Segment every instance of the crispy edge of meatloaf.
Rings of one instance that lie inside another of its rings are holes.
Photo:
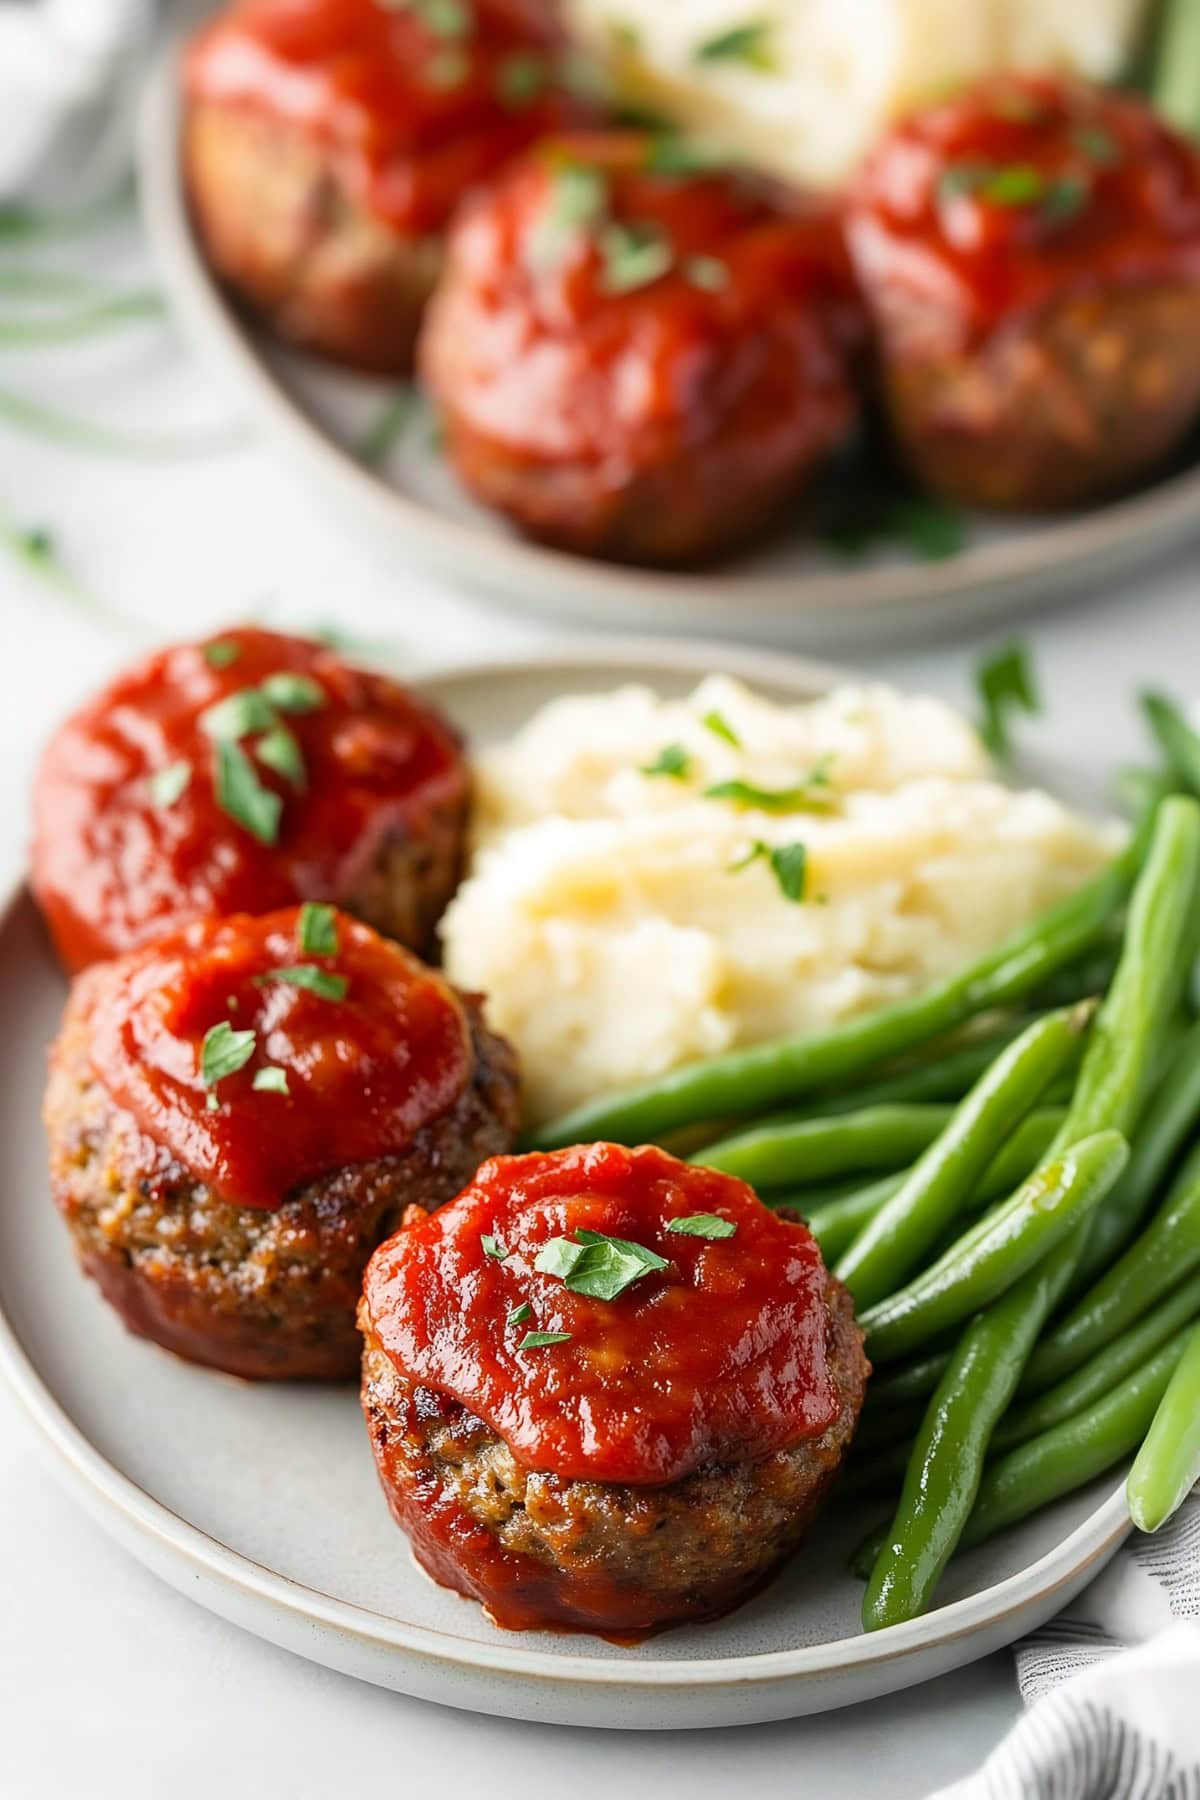
[[[417,327],[441,267],[441,246],[434,237],[411,238],[373,216],[350,192],[333,155],[294,126],[227,103],[193,102],[184,117],[183,158],[191,209],[209,260],[222,279],[266,318],[280,336],[343,363],[378,373],[404,375],[411,371]]]
[[[221,1199],[151,1138],[116,1104],[90,1069],[86,1028],[71,1002],[53,1052],[44,1112],[49,1136],[52,1195],[68,1226],[79,1261],[132,1331],[180,1355],[246,1378],[349,1380],[359,1367],[360,1343],[354,1319],[365,1264],[375,1247],[398,1226],[408,1207],[433,1210],[459,1192],[482,1161],[511,1147],[519,1122],[517,1068],[512,1048],[483,1025],[478,1001],[466,1000],[475,1062],[468,1086],[454,1106],[419,1132],[402,1154],[339,1168],[304,1185],[273,1210],[239,1207]]]
[[[827,1285],[828,1343],[839,1412],[825,1432],[756,1461],[705,1467],[669,1485],[641,1486],[566,1479],[524,1468],[501,1437],[456,1402],[405,1378],[382,1348],[363,1300],[358,1319],[364,1337],[362,1403],[382,1486],[395,1519],[410,1536],[416,1558],[437,1581],[481,1602],[495,1622],[511,1628],[557,1627],[643,1633],[674,1623],[716,1617],[745,1600],[796,1547],[820,1511],[854,1433],[869,1371],[850,1295],[832,1276]]]
[[[1077,505],[1129,486],[1168,457],[1200,413],[1200,287],[1157,282],[1064,297],[1030,316],[1010,319],[975,347],[905,349],[902,320],[890,351],[885,308],[882,380],[892,427],[905,459],[923,484],[953,500],[987,509],[1047,511]]]

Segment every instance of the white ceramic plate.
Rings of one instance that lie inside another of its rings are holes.
[[[428,418],[416,416],[384,471],[366,469],[351,449],[394,388],[329,369],[281,348],[231,310],[200,255],[190,225],[180,175],[176,63],[168,56],[148,86],[141,131],[140,182],[144,213],[159,269],[181,320],[216,370],[230,379],[254,417],[286,454],[311,497],[410,566],[415,563],[523,612],[602,627],[728,636],[813,649],[882,642],[948,630],[1087,583],[1113,580],[1138,562],[1178,544],[1200,519],[1200,469],[1189,469],[1119,502],[1057,521],[970,522],[966,550],[945,562],[916,561],[893,549],[849,567],[799,530],[712,572],[662,573],[613,565],[532,545],[467,498],[432,444]]]
[[[866,1638],[858,1630],[861,1589],[845,1572],[846,1554],[874,1518],[840,1506],[779,1580],[727,1620],[668,1633],[630,1651],[584,1636],[502,1633],[472,1603],[437,1587],[417,1569],[384,1507],[353,1389],[245,1383],[189,1365],[128,1334],[78,1271],[48,1195],[39,1109],[46,1047],[56,1028],[65,989],[30,898],[20,893],[0,922],[0,985],[10,1026],[0,1085],[0,1365],[32,1416],[70,1489],[121,1543],[178,1589],[239,1624],[314,1660],[388,1687],[466,1708],[546,1721],[614,1727],[711,1727],[798,1715],[852,1703],[928,1679],[1000,1647],[1053,1615],[1099,1570],[1129,1529],[1123,1494],[1108,1478],[953,1565],[942,1607],[927,1618]],[[713,668],[740,676],[780,699],[809,697],[831,684],[832,671],[778,656],[675,643],[654,643],[452,671],[422,683],[478,744],[514,729],[547,698],[639,680],[679,694]]]

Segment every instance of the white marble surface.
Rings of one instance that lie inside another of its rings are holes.
[[[315,1800],[364,1784],[367,1792],[418,1791],[432,1781],[501,1799],[567,1790],[583,1798],[633,1790],[701,1800],[731,1791],[897,1800],[920,1796],[977,1764],[1016,1714],[1010,1659],[1001,1655],[912,1694],[823,1718],[727,1733],[616,1736],[472,1718],[361,1686],[256,1641],[170,1592],[117,1551],[58,1491],[11,1399],[0,1392],[0,1791],[15,1800],[207,1800],[212,1794]],[[143,640],[186,634],[254,610],[297,627],[335,620],[393,645],[400,668],[544,640],[546,635],[428,587],[408,571],[370,560],[257,442],[222,456],[173,463],[108,461],[51,446],[0,425],[0,522],[47,528],[80,581],[122,616],[117,622],[76,607],[0,552],[0,611],[6,630],[0,669],[0,864],[15,874],[23,856],[27,781],[38,745],[56,716]],[[1097,786],[1138,744],[1131,694],[1145,682],[1193,687],[1200,640],[1194,555],[1148,575],[1135,586],[1021,623],[1035,651],[1048,711],[1026,735],[1030,766]],[[70,353],[0,352],[0,383],[80,415],[163,428],[235,418],[238,397],[215,390],[166,328],[152,328]],[[874,672],[966,700],[980,644],[960,642],[871,657]],[[121,279],[139,272],[133,231],[36,255]]]

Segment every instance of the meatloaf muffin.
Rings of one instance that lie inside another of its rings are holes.
[[[858,412],[850,357],[859,340],[860,317],[838,225],[829,211],[741,174],[695,165],[670,141],[635,133],[564,139],[534,150],[465,206],[449,238],[446,270],[426,318],[418,355],[422,376],[444,416],[449,454],[466,485],[534,537],[572,550],[638,562],[668,564],[701,561],[763,530],[804,485],[816,466],[852,429]]]
[[[364,1338],[362,1402],[384,1491],[420,1562],[438,1581],[482,1602],[495,1623],[511,1628],[565,1627],[626,1636],[720,1614],[743,1600],[800,1541],[819,1511],[854,1432],[868,1371],[849,1296],[826,1272],[810,1233],[766,1210],[745,1183],[676,1161],[662,1150],[601,1145],[489,1162],[465,1192],[431,1218],[414,1213],[369,1262],[359,1316]]]
[[[307,899],[332,902],[421,952],[460,877],[470,780],[457,735],[441,716],[396,681],[353,668],[317,643],[244,628],[156,653],[119,677],[59,728],[44,754],[35,784],[32,884],[65,966],[73,971],[152,939],[194,918],[267,911]]]
[[[463,193],[540,135],[582,117],[582,107],[563,85],[555,10],[543,0],[439,0],[434,4],[389,4],[387,0],[237,0],[197,35],[185,71],[184,165],[196,224],[214,269],[285,337],[354,366],[395,374],[408,370],[419,316],[438,273],[442,231]]]
[[[408,1210],[433,1209],[457,1192],[483,1159],[511,1144],[519,1113],[512,1051],[483,1025],[480,1008],[399,947],[327,907],[312,904],[262,918],[200,923],[78,977],[53,1054],[45,1108],[54,1199],[68,1225],[80,1262],[131,1329],[190,1359],[248,1377],[338,1379],[353,1375],[360,1357],[354,1315],[366,1258]]]
[[[1129,485],[1169,454],[1200,413],[1200,152],[1132,96],[1042,77],[1004,77],[921,113],[898,126],[869,160],[848,208],[848,235],[859,277],[876,322],[883,389],[899,447],[921,482],[952,498],[987,508],[1040,510],[1074,505]]]

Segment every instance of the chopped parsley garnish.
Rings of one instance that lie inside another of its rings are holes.
[[[534,1265],[537,1271],[559,1277],[570,1291],[607,1301],[614,1300],[634,1283],[648,1274],[668,1268],[667,1260],[638,1243],[587,1230],[580,1230],[577,1234],[580,1243],[564,1238],[551,1239],[541,1248]]]
[[[352,446],[360,460],[370,468],[376,468],[383,464],[419,410],[421,402],[414,386],[406,385],[397,388]],[[338,643],[331,643],[332,648],[345,647]]]
[[[246,688],[234,692],[210,706],[200,715],[199,723],[205,734],[214,739],[239,739],[246,736],[271,730],[278,722],[276,708],[264,691],[254,688]]]
[[[480,1240],[484,1255],[493,1260],[502,1261],[506,1259],[509,1253],[507,1249],[497,1236],[490,1234],[483,1234]]]
[[[652,762],[639,767],[639,772],[646,777],[665,777],[681,781],[687,779],[691,769],[691,757],[686,748],[678,743],[670,743],[663,747]]]
[[[599,241],[602,262],[601,285],[606,292],[613,294],[628,293],[652,284],[670,271],[675,258],[670,240],[658,227],[647,224],[624,224],[613,222],[603,228]]]
[[[518,1351],[550,1346],[568,1341],[572,1338],[573,1334],[569,1332],[545,1332],[535,1331],[527,1333],[516,1347]]]
[[[249,758],[234,738],[219,737],[215,746],[215,791],[218,804],[224,812],[264,845],[273,846],[277,840],[282,809],[281,798],[261,783]]]
[[[712,1214],[702,1214],[679,1216],[667,1222],[666,1230],[670,1233],[714,1240],[731,1238],[737,1231],[736,1223]]]
[[[165,809],[175,804],[189,786],[192,776],[192,765],[185,759],[180,759],[154,772],[149,778],[148,787],[152,803],[156,808]]]
[[[532,1316],[532,1308],[529,1303],[523,1302],[513,1307],[506,1316],[506,1323],[511,1326],[523,1323]]]
[[[306,770],[300,745],[292,732],[285,725],[279,725],[258,739],[254,747],[255,755],[260,762],[281,775],[298,791],[303,791],[306,785]]]
[[[730,866],[730,873],[737,873],[761,859],[768,863],[785,898],[794,903],[804,902],[807,879],[808,855],[806,846],[800,842],[774,847],[761,840],[755,840],[746,854]]]
[[[204,646],[202,653],[207,664],[214,669],[222,669],[237,661],[241,654],[240,646],[235,642],[228,640],[216,640]]]
[[[273,1065],[267,1065],[256,1071],[253,1077],[252,1086],[255,1091],[273,1092],[285,1095],[289,1093],[287,1072],[284,1068]]]
[[[648,146],[643,166],[647,172],[665,175],[687,175],[705,172],[722,165],[727,159],[719,157],[713,149],[672,133],[656,135]]]
[[[385,0],[385,4],[395,10],[408,10],[414,13],[434,36],[451,39],[469,36],[474,31],[475,23],[473,9],[468,0]]]
[[[559,262],[574,239],[583,233],[603,215],[607,204],[607,187],[603,174],[591,166],[558,158],[553,165],[550,188],[542,215],[529,238],[529,257],[535,268],[549,268]]]
[[[253,1029],[237,1031],[228,1020],[223,1020],[207,1031],[202,1042],[200,1065],[201,1080],[206,1087],[212,1089],[225,1078],[243,1068],[255,1052],[256,1034]],[[210,1108],[215,1107],[216,1095],[210,1093],[208,1101]]]
[[[707,292],[719,292],[729,285],[730,272],[727,264],[719,258],[707,255],[695,255],[686,259],[682,266],[683,275],[690,285]]]
[[[843,557],[858,557],[866,553],[876,539],[894,539],[928,561],[943,560],[960,552],[966,538],[961,514],[943,502],[925,496],[911,496],[898,499],[877,516],[838,524],[824,534],[829,547]]]
[[[741,739],[720,710],[712,709],[703,716],[702,724],[714,735],[734,747],[741,748]]]
[[[289,671],[279,671],[266,677],[260,687],[261,694],[271,705],[286,713],[306,713],[320,709],[326,702],[325,691],[317,681],[306,675]]]
[[[425,67],[425,73],[430,85],[442,90],[449,90],[462,86],[470,75],[471,63],[468,52],[457,46],[448,46],[436,51],[429,59]]]
[[[1118,142],[1107,129],[1099,125],[1081,125],[1072,133],[1075,146],[1092,162],[1103,167],[1111,166],[1121,159],[1121,151]]]
[[[497,94],[504,106],[513,110],[520,110],[534,103],[544,91],[547,81],[547,71],[544,61],[534,53],[516,52],[505,57],[498,67],[496,82]]]
[[[298,924],[298,941],[300,949],[307,954],[320,955],[335,955],[338,948],[336,912],[332,905],[315,902],[305,902],[300,909]]]
[[[763,73],[775,72],[777,65],[769,42],[772,29],[771,21],[760,19],[746,22],[703,40],[693,50],[693,60],[698,63],[707,63],[733,61]]]
[[[980,736],[996,757],[1006,757],[1010,750],[1010,722],[1015,712],[1039,713],[1041,705],[1028,649],[1019,642],[1012,642],[980,665],[976,672],[976,681],[982,708]]]
[[[1043,196],[1046,186],[1045,177],[1032,165],[1014,164],[1001,167],[986,175],[975,190],[981,198],[994,204],[1009,206],[1023,206],[1038,200]]]
[[[1075,174],[1049,178],[1031,164],[996,166],[976,161],[965,161],[948,166],[939,177],[938,192],[943,199],[968,194],[993,205],[1012,208],[1037,206],[1042,217],[1049,223],[1061,223],[1075,217],[1087,203],[1091,193],[1088,183]]]
[[[329,972],[312,964],[299,964],[275,968],[255,977],[256,984],[261,986],[276,981],[312,992],[322,998],[339,1001],[344,998],[349,986],[348,978],[343,975]]]
[[[823,814],[836,811],[838,803],[836,795],[829,791],[828,773],[819,766],[803,784],[783,789],[767,789],[741,779],[732,779],[713,784],[704,790],[704,798],[726,800],[740,806],[772,813],[784,813],[797,811]]]

